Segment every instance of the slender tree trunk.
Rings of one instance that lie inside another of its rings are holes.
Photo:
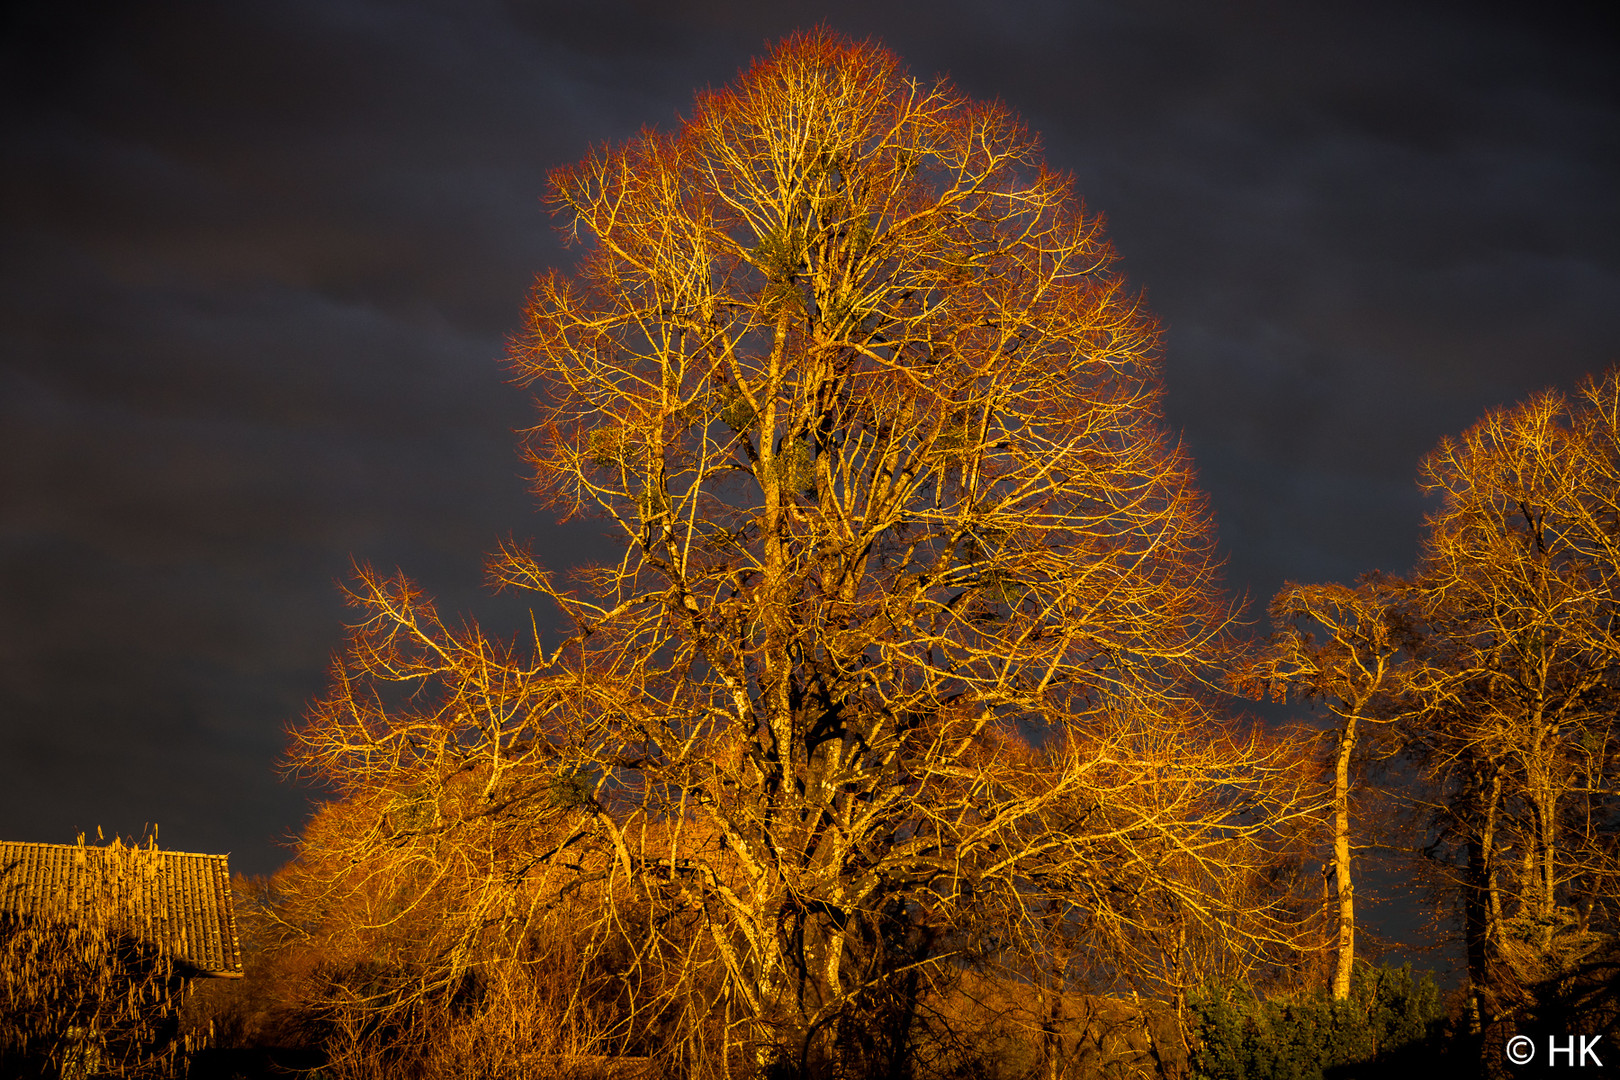
[[[1523,851],[1518,874],[1517,891],[1518,897],[1516,913],[1518,918],[1534,919],[1539,903],[1539,890],[1537,886],[1536,856],[1540,842],[1539,824],[1526,823],[1521,830]]]
[[[1532,796],[1539,847],[1539,865],[1534,876],[1537,894],[1536,914],[1542,925],[1541,945],[1544,950],[1550,945],[1556,908],[1558,822],[1557,813],[1559,794],[1544,740],[1538,740],[1536,761],[1533,776]]]
[[[1502,920],[1501,901],[1494,846],[1495,835],[1502,782],[1500,770],[1493,770],[1489,799],[1487,803],[1482,841],[1486,890],[1488,895],[1487,923],[1485,930],[1485,941],[1493,943],[1498,940]]]
[[[1464,887],[1464,941],[1469,974],[1471,1011],[1476,1032],[1492,1021],[1494,1009],[1489,988],[1492,982],[1494,936],[1500,933],[1500,909],[1495,852],[1495,838],[1502,781],[1500,771],[1492,766],[1492,777],[1478,831],[1468,842]]]
[[[1337,1001],[1349,998],[1354,956],[1354,909],[1349,830],[1349,768],[1357,736],[1356,718],[1353,714],[1346,717],[1340,736],[1335,769],[1334,818],[1334,866],[1338,908],[1337,954],[1333,983],[1333,996]]]
[[[1489,980],[1488,959],[1488,940],[1489,918],[1487,901],[1487,858],[1482,838],[1477,836],[1469,841],[1464,894],[1464,939],[1470,986],[1470,1005],[1474,1030],[1478,1031],[1489,1018],[1483,1000]]]
[[[1066,988],[1066,980],[1063,975],[1061,958],[1054,958],[1051,971],[1050,1000],[1045,1005],[1043,1020],[1043,1051],[1046,1057],[1046,1072],[1048,1080],[1060,1080],[1064,1072],[1062,1036],[1064,1016],[1064,992]]]

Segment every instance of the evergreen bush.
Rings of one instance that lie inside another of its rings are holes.
[[[1438,990],[1430,973],[1415,978],[1409,964],[1402,967],[1359,968],[1354,974],[1350,998],[1335,1002],[1325,989],[1261,1001],[1239,987],[1212,987],[1188,999],[1198,1037],[1192,1063],[1196,1080],[1320,1080],[1329,1075],[1346,1075],[1342,1067],[1373,1063],[1435,1036],[1443,1017]]]

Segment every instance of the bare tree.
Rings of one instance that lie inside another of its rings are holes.
[[[1457,440],[1446,440],[1424,462],[1424,486],[1443,498],[1431,520],[1417,580],[1432,647],[1412,678],[1418,701],[1427,711],[1418,742],[1446,795],[1445,833],[1463,850],[1462,887],[1471,977],[1482,994],[1508,974],[1521,985],[1557,972],[1572,955],[1591,950],[1595,926],[1613,929],[1614,857],[1611,835],[1615,820],[1616,678],[1620,673],[1620,548],[1616,530],[1620,520],[1620,377],[1612,370],[1600,380],[1588,380],[1574,402],[1553,391],[1488,415]]]
[[[1335,899],[1335,959],[1331,991],[1338,1001],[1349,998],[1355,953],[1355,919],[1351,825],[1352,765],[1365,724],[1388,723],[1399,714],[1394,704],[1400,689],[1400,655],[1415,640],[1405,596],[1410,589],[1400,580],[1376,573],[1365,576],[1354,586],[1285,584],[1269,606],[1275,632],[1255,663],[1238,680],[1281,699],[1288,693],[1325,702],[1338,721],[1330,762],[1332,781],[1331,812],[1332,867]]]
[[[590,898],[577,971],[613,969],[610,1027],[622,1050],[661,1046],[716,1074],[747,1061],[874,1071],[904,1046],[911,1005],[952,956],[1030,955],[1053,926],[1085,935],[1096,979],[1132,988],[1186,984],[1190,941],[1214,941],[1252,959],[1290,932],[1259,891],[1286,753],[1211,720],[1198,695],[1232,616],[1219,588],[1209,517],[1186,457],[1162,426],[1154,323],[1116,273],[1100,228],[1006,110],[906,76],[889,52],[819,32],[789,39],[727,89],[705,94],[675,134],[647,133],[552,175],[553,203],[585,251],[575,275],[547,274],[536,287],[512,367],[540,396],[527,449],[541,497],[564,514],[600,517],[624,547],[622,557],[562,583],[527,550],[508,544],[489,563],[494,580],[553,602],[573,629],[561,642],[521,650],[445,624],[409,584],[364,573],[354,595],[364,618],[325,698],[296,733],[292,761],[338,787],[369,823],[333,839],[358,862],[391,847],[387,892],[398,898],[410,863],[428,890],[454,878],[471,912],[441,950],[470,963],[515,946],[574,898]],[[857,1045],[879,1022],[899,1025],[888,1048]]]

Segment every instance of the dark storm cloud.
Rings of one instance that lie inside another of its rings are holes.
[[[218,9],[171,9],[160,18],[98,24],[42,69],[37,58],[16,77],[8,122],[3,470],[0,717],[11,772],[0,807],[8,833],[57,840],[99,823],[128,832],[156,819],[171,844],[237,851],[239,865],[263,871],[280,858],[270,842],[300,819],[302,795],[275,782],[284,722],[315,692],[344,617],[333,584],[353,556],[410,567],[460,607],[477,598],[479,555],[500,531],[531,528],[509,431],[524,421],[523,397],[502,387],[498,359],[530,276],[555,249],[536,203],[551,133],[584,142],[562,111],[541,124],[506,100],[564,98],[532,55],[506,55],[522,38],[488,33],[473,64],[427,16],[315,5],[259,22],[230,21]]]
[[[1620,340],[1620,147],[1613,44],[1591,18],[1464,5],[924,4],[307,2],[264,5],[12,5],[4,32],[0,350],[0,832],[51,841],[99,823],[128,833],[156,819],[168,844],[235,853],[238,868],[266,871],[283,856],[272,841],[300,821],[306,794],[273,774],[285,724],[320,687],[345,614],[334,586],[353,557],[406,568],[450,606],[513,622],[516,609],[481,593],[479,559],[499,534],[533,534],[557,564],[589,554],[592,529],[557,530],[531,512],[511,434],[528,412],[497,364],[534,273],[567,262],[540,204],[547,170],[689,109],[694,89],[725,84],[769,39],[818,23],[887,42],[924,78],[944,70],[969,94],[1001,99],[1028,121],[1095,211],[1105,212],[1127,271],[1165,323],[1167,402],[1212,494],[1236,585],[1264,601],[1282,578],[1329,579],[1411,564],[1422,506],[1413,483],[1418,456],[1484,410],[1603,366]]]
[[[1280,577],[1346,577],[1376,565],[1404,571],[1413,558],[1421,505],[1412,484],[1417,459],[1439,436],[1470,423],[1484,407],[1508,402],[1549,383],[1566,384],[1611,359],[1620,326],[1613,185],[1617,152],[1611,50],[1477,15],[1397,8],[1356,18],[1315,6],[1237,18],[1211,16],[1192,35],[1170,34],[1169,56],[1194,50],[1197,75],[1088,125],[1042,116],[1054,157],[1074,163],[1089,199],[1108,214],[1128,268],[1165,319],[1171,418],[1186,429],[1221,517],[1236,580],[1267,596]],[[1063,89],[1036,87],[1029,97],[1065,101]]]

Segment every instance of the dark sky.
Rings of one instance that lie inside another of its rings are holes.
[[[1264,602],[1283,579],[1326,580],[1412,565],[1424,506],[1413,483],[1419,456],[1487,410],[1620,360],[1620,57],[1596,7],[1323,3],[709,3],[279,2],[189,5],[42,0],[6,6],[0,47],[0,836],[58,842],[98,825],[127,834],[157,821],[165,847],[232,854],[234,869],[265,873],[283,860],[310,793],[277,777],[285,726],[319,690],[346,617],[336,586],[353,558],[404,568],[452,609],[513,615],[481,592],[481,556],[504,533],[530,536],[559,565],[589,552],[593,530],[559,530],[533,509],[513,447],[528,406],[497,363],[534,273],[567,259],[539,202],[547,170],[649,124],[669,127],[699,87],[725,84],[772,39],[818,22],[892,46],[920,76],[946,71],[971,95],[1001,99],[1043,134],[1049,157],[1108,220],[1127,272],[1165,324],[1168,406],[1214,499],[1233,586]]]

